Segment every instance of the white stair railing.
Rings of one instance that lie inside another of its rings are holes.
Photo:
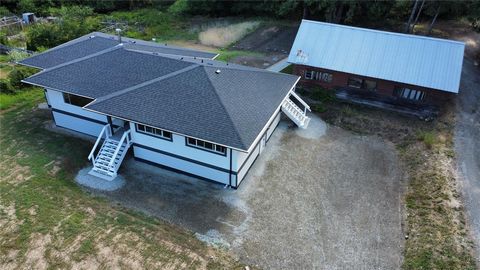
[[[115,166],[114,163],[116,158],[120,150],[125,142],[125,151],[122,152],[122,157],[119,158],[120,162],[126,153],[127,152],[126,149],[130,146],[130,142],[131,143],[129,138],[130,130],[129,130],[125,132],[124,132],[116,148],[108,165],[108,167],[114,170],[114,171],[118,171],[117,170],[120,165],[120,163],[119,161]]]
[[[291,120],[300,127],[303,128],[307,128],[308,124],[309,124],[310,118],[306,116],[306,110],[311,111],[309,105],[304,102],[296,93],[292,92],[291,91],[291,96],[293,96],[304,106],[304,110],[300,109],[301,108],[290,99],[290,96],[284,100],[283,104],[282,105],[282,109]]]
[[[88,160],[91,160],[94,166],[95,164],[95,158],[94,154],[102,138],[105,136],[105,140],[106,140],[112,136],[111,131],[110,124],[106,124],[102,129],[88,157]]]

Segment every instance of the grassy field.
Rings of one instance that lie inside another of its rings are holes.
[[[16,97],[15,106],[0,113],[0,269],[24,269],[33,267],[41,269],[82,267],[88,269],[97,267],[134,269],[149,268],[167,268],[171,269],[184,268],[240,268],[242,267],[225,252],[208,247],[194,237],[191,233],[147,216],[115,206],[100,198],[91,196],[74,183],[73,178],[79,169],[87,164],[86,158],[91,147],[91,143],[51,132],[44,128],[45,123],[51,119],[50,111],[37,109],[37,104],[43,100],[43,92],[39,89],[22,92],[22,98]],[[1,106],[6,106],[3,98]]]
[[[357,133],[379,136],[392,141],[396,146],[407,173],[408,180],[404,198],[405,204],[404,210],[406,239],[403,269],[476,269],[473,253],[473,244],[470,240],[465,223],[465,217],[455,176],[455,157],[453,147],[454,114],[453,104],[444,108],[446,112],[433,122],[426,122],[386,112],[330,101],[326,107],[326,112],[320,115],[332,124],[339,126]]]

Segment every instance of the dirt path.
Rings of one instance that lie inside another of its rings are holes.
[[[461,88],[457,101],[457,119],[455,131],[455,148],[457,155],[457,159],[459,172],[464,194],[465,203],[471,227],[472,234],[477,246],[476,255],[478,260],[480,257],[480,162],[480,69],[474,66],[471,60],[465,58],[462,74]]]

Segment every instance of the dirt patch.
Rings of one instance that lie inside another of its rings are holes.
[[[267,67],[268,67],[282,59],[283,55],[281,54],[268,54],[270,55],[248,56],[241,56],[235,57],[228,62],[231,62],[237,64],[248,66],[265,69]]]
[[[474,31],[469,23],[465,21],[457,20],[455,21],[440,21],[436,23],[434,27],[433,36],[441,38],[446,38],[461,41],[466,43],[465,55],[472,60],[480,48],[480,33]],[[415,30],[420,34],[425,34],[425,30],[429,28],[424,24],[420,24],[418,28],[420,28]]]
[[[48,245],[51,243],[52,239],[49,234],[45,235],[39,234],[33,234],[31,241],[29,245],[29,249],[26,253],[25,258],[26,256],[26,265],[31,268],[40,269],[47,269],[48,265],[45,254]]]
[[[232,48],[240,50],[254,51],[264,53],[277,53],[285,55],[289,55],[288,54],[293,44],[299,25],[283,25],[277,26],[267,25],[260,28],[251,33],[241,40],[232,46]]]
[[[259,26],[260,22],[256,21],[252,21],[250,22],[244,22],[233,24],[227,26],[223,26],[213,27],[199,33],[199,39],[201,44],[209,46],[220,47],[226,47],[242,38],[247,34]]]

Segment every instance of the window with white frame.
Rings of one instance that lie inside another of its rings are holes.
[[[93,99],[88,98],[80,96],[67,93],[61,93],[63,94],[63,98],[65,103],[70,104],[76,106],[82,107],[93,101]]]
[[[397,87],[394,92],[395,95],[400,98],[405,99],[416,101],[422,101],[425,97],[425,92],[418,90],[413,89],[405,87]]]
[[[140,124],[136,124],[136,126],[137,132],[142,133],[153,136],[158,137],[163,139],[172,140],[172,134],[171,132],[156,128]]]
[[[186,144],[193,147],[212,152],[219,154],[226,155],[226,147],[218,145],[212,143],[197,139],[188,137],[186,140]]]
[[[329,83],[333,80],[333,75],[329,73],[325,72],[314,71],[310,70],[306,70],[304,74],[305,79],[313,80],[317,80]]]

